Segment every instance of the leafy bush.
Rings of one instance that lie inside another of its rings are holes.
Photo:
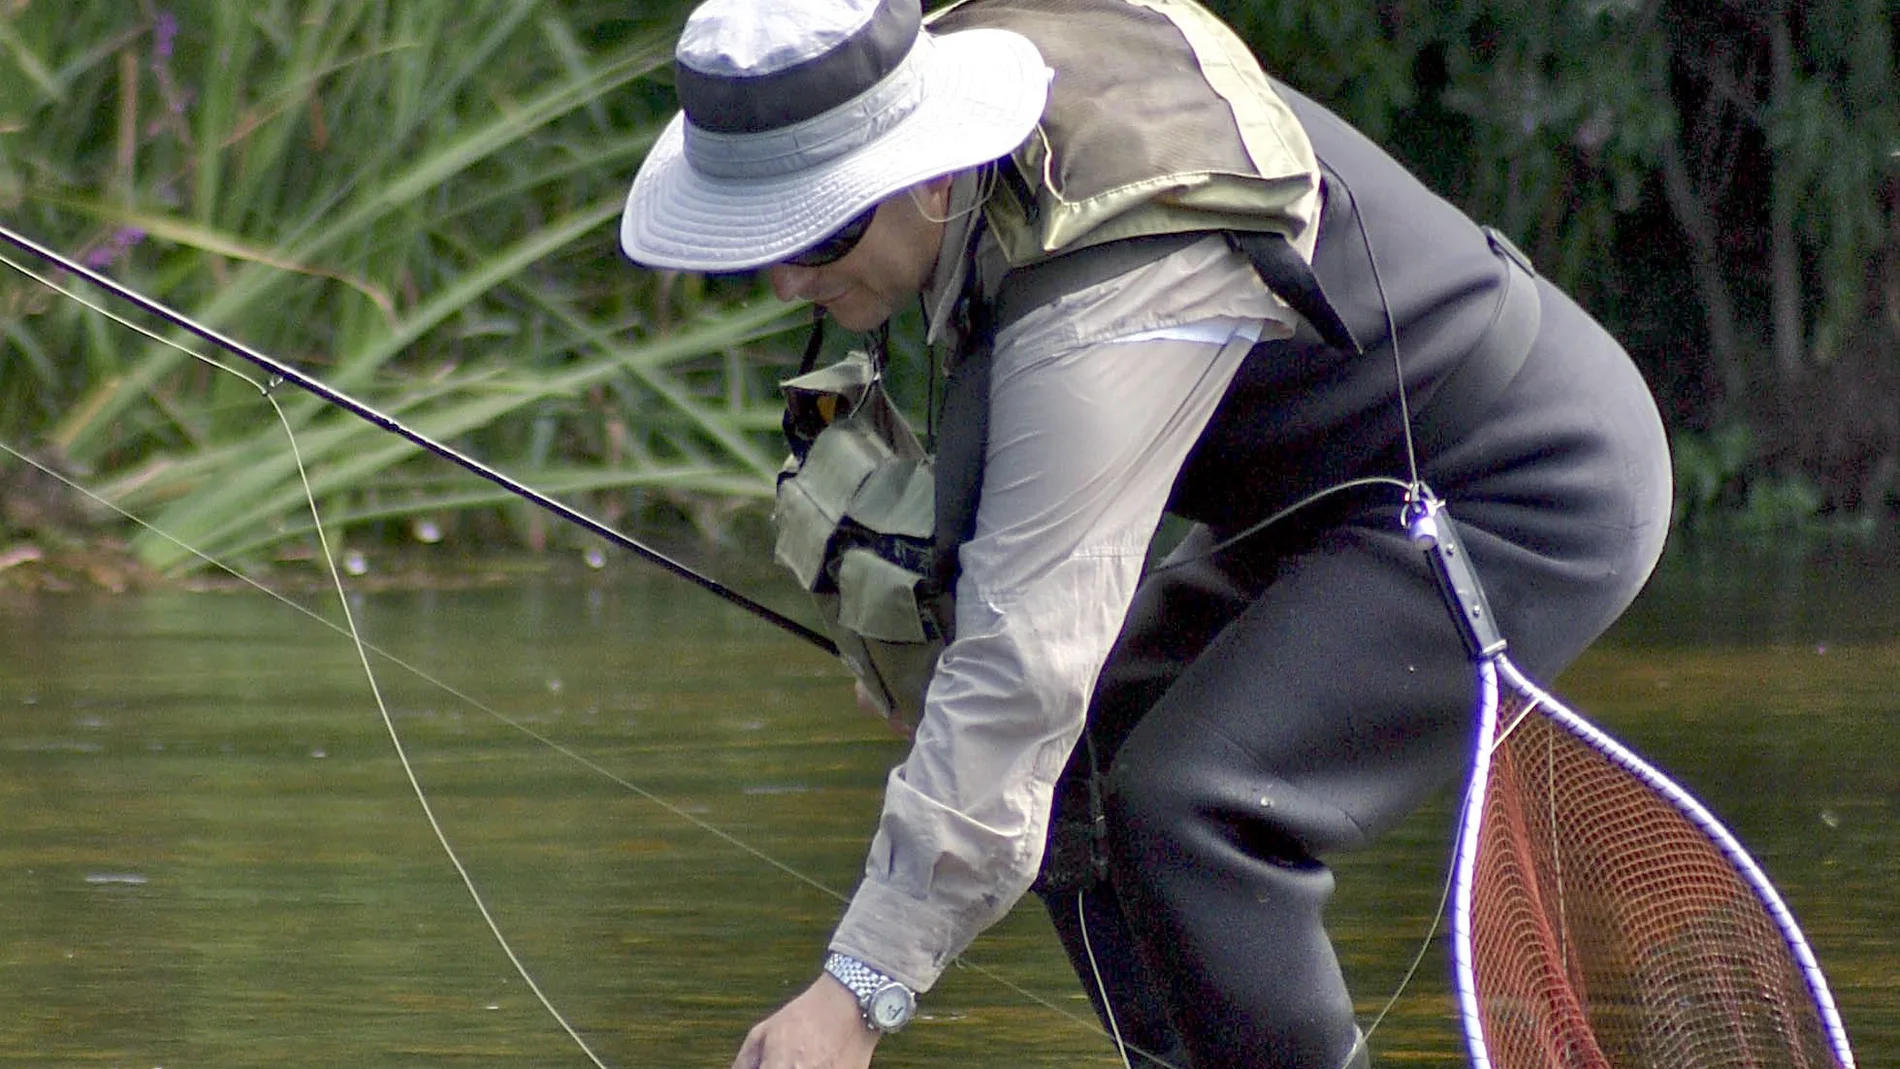
[[[0,42],[0,196],[10,224],[434,437],[506,463],[518,479],[621,515],[667,494],[766,495],[779,457],[764,432],[777,424],[770,364],[784,346],[759,344],[784,325],[784,310],[746,286],[676,280],[631,269],[618,254],[614,229],[627,181],[673,105],[665,85],[673,28],[623,18],[634,5],[476,0],[453,3],[288,3],[76,4],[17,1]],[[0,381],[0,440],[35,443],[90,477],[104,498],[212,556],[260,554],[307,536],[302,486],[260,372],[162,324],[133,315],[138,326],[244,372],[229,375],[16,275],[0,300],[8,372]],[[505,497],[390,435],[296,390],[273,392],[329,520],[353,526],[492,509]],[[197,561],[173,542],[143,533],[133,543],[159,569],[190,569]],[[515,539],[536,529],[510,506]]]

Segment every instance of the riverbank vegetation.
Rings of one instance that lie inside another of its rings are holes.
[[[805,319],[748,278],[699,278],[633,271],[617,252],[614,227],[627,180],[671,111],[670,43],[688,4],[595,0],[62,2],[0,0],[0,220],[512,476],[623,527],[729,541],[756,532],[780,457],[776,381],[795,360]],[[1544,0],[1525,4],[1227,0],[1217,3],[1277,73],[1345,113],[1477,217],[1500,225],[1628,342],[1663,402],[1675,443],[1684,522],[1882,522],[1900,501],[1900,102],[1894,94],[1899,13],[1882,0]],[[355,545],[582,546],[543,515],[403,441],[9,249],[6,257],[65,291],[6,267],[0,279],[0,555],[21,565],[62,546],[123,542],[142,568],[174,574],[202,567],[202,554],[244,568],[309,554],[304,474],[331,530]],[[915,353],[915,323],[904,323],[898,348]]]

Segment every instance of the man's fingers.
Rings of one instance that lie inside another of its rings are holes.
[[[884,721],[893,733],[905,739],[914,738],[914,728],[903,720],[901,716],[886,713],[871,691],[862,681],[855,683],[855,695],[858,706],[868,714]]]
[[[750,1030],[735,1059],[732,1069],[759,1069],[762,1061],[762,1038],[763,1024],[755,1026]]]

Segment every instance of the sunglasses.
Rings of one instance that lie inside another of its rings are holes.
[[[803,267],[819,267],[834,263],[848,255],[859,243],[870,226],[877,209],[875,204],[846,223],[839,229],[812,246],[784,260],[786,264]]]

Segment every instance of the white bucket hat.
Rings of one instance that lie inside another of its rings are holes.
[[[648,153],[632,185],[621,222],[621,244],[628,257],[644,266],[711,272],[743,271],[778,262],[816,244],[866,209],[908,186],[1004,156],[1026,139],[1043,113],[1051,73],[1030,41],[1006,30],[978,29],[938,36],[922,29],[920,0],[709,0],[692,12],[676,48],[676,85],[682,108]]]

